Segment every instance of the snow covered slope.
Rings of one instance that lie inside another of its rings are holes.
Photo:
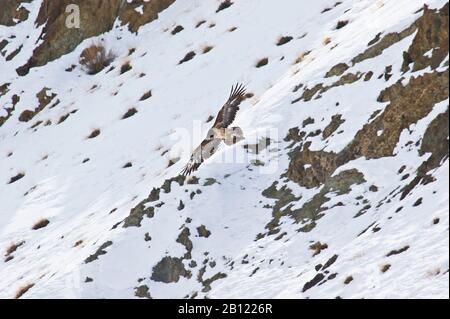
[[[220,0],[175,1],[153,21],[132,32],[117,21],[111,31],[84,40],[72,51],[18,77],[16,70],[27,62],[38,44],[43,26],[34,25],[43,0],[20,4],[30,12],[27,19],[12,26],[0,26],[0,43],[7,38],[0,61],[0,247],[5,255],[0,264],[0,298],[241,298],[449,298],[448,30],[448,2],[440,0],[333,0],[307,1],[233,0],[231,6],[219,11]],[[246,139],[232,146],[224,146],[188,180],[178,175],[218,111],[235,82],[242,82],[253,95],[243,102],[234,124],[243,128]],[[88,75],[79,64],[80,54],[95,41],[100,41],[117,55],[111,66],[94,75]]]

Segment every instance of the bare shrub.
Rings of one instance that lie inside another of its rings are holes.
[[[204,47],[203,46],[202,52],[203,54],[207,53],[213,49],[213,46],[208,45]]]
[[[194,58],[196,54],[194,51],[191,51],[189,52],[180,60],[178,64],[181,64],[186,62]]]
[[[126,62],[121,65],[120,72],[120,74],[122,74],[126,72],[127,72],[132,69],[132,67],[129,61]]]
[[[17,291],[15,295],[15,299],[17,299],[21,297],[23,295],[30,289],[35,285],[32,283],[29,284],[27,284],[23,286]]]
[[[226,0],[222,1],[216,11],[216,13],[228,8],[233,4],[233,2],[229,0]]]
[[[9,182],[7,183],[10,184],[11,184],[19,180],[25,176],[26,175],[22,172],[21,172],[16,175],[10,178]]]
[[[262,58],[264,59],[260,59],[256,64],[255,67],[258,68],[259,68],[268,64],[268,58]]]
[[[291,36],[283,36],[278,39],[277,46],[281,46],[291,41],[294,38]]]
[[[49,221],[50,220],[42,218],[44,219],[41,219],[34,224],[32,228],[33,230],[37,230],[45,227],[49,224]]]
[[[90,134],[88,137],[88,139],[91,139],[97,137],[99,134],[100,136],[100,130],[98,129],[94,129]]]
[[[80,60],[79,61],[87,73],[92,75],[100,72],[112,62],[116,56],[111,50],[107,50],[103,44],[99,43],[95,43],[83,50],[80,56]]]
[[[143,101],[149,99],[152,95],[152,91],[150,90],[148,91],[141,96],[140,101]]]
[[[337,22],[336,28],[337,30],[342,28],[346,26],[347,25],[349,21],[347,20],[341,20]]]
[[[24,241],[19,241],[21,242],[16,242],[12,243],[7,247],[5,255],[7,257],[11,255],[13,253],[21,246],[26,242]]]
[[[200,27],[202,24],[206,23],[206,20],[202,20],[198,22],[195,27],[196,28]]]
[[[122,117],[122,119],[126,119],[134,115],[138,112],[136,109],[137,108],[130,108]]]
[[[172,35],[174,35],[182,31],[183,29],[184,31],[184,27],[180,25],[177,25],[171,32]]]

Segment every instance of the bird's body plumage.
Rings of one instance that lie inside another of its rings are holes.
[[[240,104],[245,97],[245,86],[238,84],[232,87],[229,98],[223,106],[217,115],[213,126],[209,131],[207,136],[193,152],[189,161],[180,174],[186,176],[197,170],[202,163],[216,152],[222,141],[225,141],[227,145],[233,144],[229,139],[236,140],[232,134],[235,131],[242,135],[242,130],[239,128],[234,128],[228,129],[234,120],[239,109]]]

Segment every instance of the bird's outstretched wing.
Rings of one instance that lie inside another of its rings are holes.
[[[236,114],[239,109],[239,106],[242,100],[244,99],[246,91],[245,87],[241,84],[237,84],[234,86],[232,86],[231,90],[230,95],[227,101],[223,106],[217,115],[216,120],[213,126],[219,128],[226,128],[234,121]]]
[[[193,152],[189,161],[183,169],[180,174],[184,176],[188,176],[193,172],[197,170],[202,163],[216,152],[219,146],[223,139],[213,138],[205,138],[202,142]]]

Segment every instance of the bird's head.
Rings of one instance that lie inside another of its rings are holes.
[[[215,136],[213,128],[211,128],[208,130],[207,137],[209,139],[215,138],[213,137]]]

